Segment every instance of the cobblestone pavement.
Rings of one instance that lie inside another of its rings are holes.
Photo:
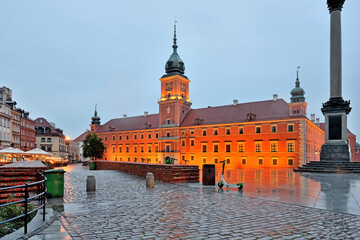
[[[179,184],[168,184],[156,182],[155,189],[146,189],[145,180],[115,171],[90,171],[79,165],[72,165],[67,168],[65,177],[66,189],[63,202],[53,201],[54,208],[61,213],[61,223],[73,239],[265,239],[360,239],[360,216],[272,201],[243,196],[242,192],[232,191],[220,191],[214,188],[205,188],[191,187]],[[87,194],[85,190],[87,175],[94,175],[96,179],[97,189],[96,193]]]

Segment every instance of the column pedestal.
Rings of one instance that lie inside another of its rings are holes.
[[[330,100],[323,104],[323,106],[321,110],[325,117],[325,144],[321,147],[320,161],[325,162],[350,162],[350,158],[349,149],[347,142],[347,115],[351,110],[350,101],[345,101],[340,97],[335,98],[330,98]]]

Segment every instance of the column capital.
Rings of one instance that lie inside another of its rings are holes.
[[[339,10],[341,11],[344,3],[346,1],[344,0],[327,0],[327,2],[328,8],[330,13],[334,11]]]

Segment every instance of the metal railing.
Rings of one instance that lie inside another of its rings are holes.
[[[24,199],[3,204],[0,205],[0,208],[16,204],[24,203],[24,213],[20,215],[4,221],[0,222],[0,225],[20,218],[24,217],[24,234],[27,234],[28,228],[27,229],[28,222],[28,218],[30,214],[42,208],[43,214],[43,221],[45,221],[45,206],[47,201],[46,196],[46,178],[41,172],[37,171],[36,177],[37,181],[32,183],[2,188],[0,188],[0,193],[8,190],[15,189],[23,189],[24,195]],[[29,212],[28,206],[32,200],[37,200],[40,202],[36,205],[38,206]],[[34,191],[29,191],[29,187],[33,186],[37,186],[36,190],[36,194],[31,196],[29,193]]]

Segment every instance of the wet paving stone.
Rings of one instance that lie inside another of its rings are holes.
[[[335,239],[340,236],[344,239],[360,239],[360,216],[308,207],[246,196],[235,191],[219,191],[213,188],[204,188],[191,186],[184,184],[170,184],[155,182],[155,188],[149,190],[145,186],[145,179],[140,178],[116,171],[90,171],[79,165],[72,165],[65,169],[65,194],[63,202],[53,201],[52,205],[64,205],[63,211],[59,208],[61,215],[61,222],[63,226],[74,239]],[[90,175],[96,176],[96,193],[86,193],[86,178]],[[268,194],[272,194],[271,190]]]

